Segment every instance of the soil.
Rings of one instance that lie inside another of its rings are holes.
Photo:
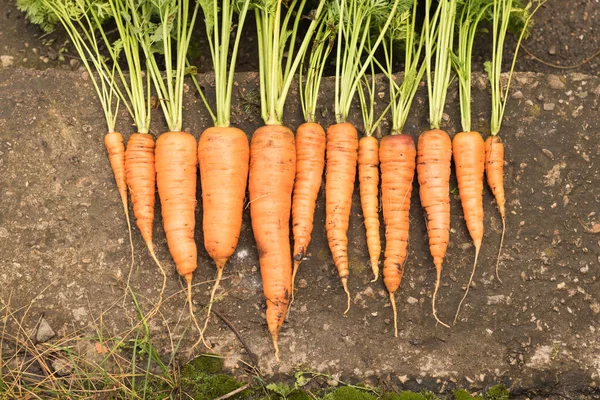
[[[215,307],[238,331],[265,375],[290,374],[297,368],[338,374],[346,380],[373,383],[383,380],[395,388],[447,392],[458,385],[476,390],[504,380],[515,394],[552,396],[600,393],[600,342],[598,338],[600,307],[600,239],[594,231],[600,198],[597,173],[599,122],[600,79],[578,73],[562,76],[518,73],[503,128],[507,154],[506,174],[508,229],[500,265],[502,284],[493,277],[501,225],[491,193],[484,192],[486,234],[475,282],[458,323],[450,330],[436,324],[430,313],[435,274],[428,251],[426,229],[416,187],[412,198],[410,252],[398,300],[400,323],[399,338],[393,338],[391,309],[382,281],[372,283],[358,194],[355,190],[349,231],[352,309],[343,316],[346,301],[325,240],[323,192],[317,206],[315,230],[308,256],[299,273],[296,300],[280,336],[282,364],[276,364],[264,319],[265,308],[256,250],[247,209],[238,248],[226,268],[226,276]],[[136,320],[132,300],[122,301],[130,260],[126,224],[102,143],[105,123],[98,107],[92,86],[84,73],[52,70],[15,69],[0,70],[0,210],[0,298],[12,297],[15,308],[32,302],[32,326],[41,313],[59,336],[76,330],[92,334],[92,321],[103,313],[102,323],[108,334],[116,335]],[[183,337],[181,357],[191,356],[190,346],[196,339],[186,310],[182,279],[177,276],[166,245],[159,208],[156,214],[154,239],[158,257],[170,273],[160,317],[149,324],[154,342],[167,355],[173,340]],[[448,323],[454,314],[470,272],[474,251],[461,215],[459,198],[452,196],[452,233],[438,301],[439,316]],[[131,283],[146,311],[157,299],[162,279],[134,227],[135,267]],[[250,133],[262,123],[256,106],[257,74],[238,74],[232,121]],[[251,360],[230,328],[214,317],[206,334],[216,352],[226,357],[226,366],[241,372],[239,359]],[[199,316],[215,272],[210,259],[199,244],[199,267],[195,274],[194,298]],[[186,94],[184,126],[197,137],[210,121],[192,90]],[[486,133],[489,105],[484,76],[477,75],[474,91],[474,127]],[[406,131],[414,135],[427,128],[425,90],[420,89]],[[451,86],[445,128],[453,135],[459,126],[456,86]],[[302,121],[296,91],[292,91],[284,120],[293,129]],[[332,79],[325,79],[321,104],[332,104]],[[323,105],[319,119],[325,125],[333,122],[332,109]],[[197,209],[196,241],[202,243],[201,202]],[[154,133],[167,129],[158,112],[154,113]],[[127,135],[132,129],[122,121],[118,127]],[[358,110],[354,109],[349,120],[360,121]],[[200,75],[201,82],[210,88],[207,76]]]
[[[282,363],[276,365],[264,318],[265,307],[248,209],[238,247],[228,266],[216,308],[239,332],[249,349],[245,349],[228,326],[214,317],[207,332],[216,352],[227,357],[226,365],[243,375],[240,359],[250,362],[248,350],[257,355],[259,369],[266,375],[289,374],[298,369],[328,372],[352,382],[383,382],[391,388],[447,392],[456,387],[481,388],[504,381],[513,394],[532,397],[600,396],[600,238],[598,234],[600,191],[598,173],[600,122],[600,56],[567,71],[548,66],[521,52],[516,66],[521,73],[516,75],[503,126],[507,155],[506,173],[508,228],[500,265],[502,284],[493,277],[501,226],[492,195],[485,190],[486,232],[476,278],[458,324],[450,330],[434,323],[430,301],[436,275],[428,251],[423,212],[418,201],[418,186],[412,193],[410,250],[406,271],[398,297],[400,338],[394,339],[391,309],[382,281],[372,283],[358,194],[355,190],[349,237],[350,242],[352,309],[344,316],[345,298],[325,240],[323,192],[319,199],[311,249],[299,272],[296,301],[281,334]],[[59,337],[75,331],[93,335],[93,323],[102,314],[106,332],[117,336],[137,319],[131,299],[122,300],[130,262],[127,228],[101,138],[106,128],[92,85],[70,50],[60,58],[65,36],[59,32],[46,35],[25,21],[12,0],[0,0],[0,54],[9,66],[0,72],[0,299],[11,297],[17,308],[31,303],[31,328],[42,314]],[[549,0],[540,12],[524,48],[544,61],[563,66],[580,64],[600,49],[600,6],[596,0]],[[154,235],[157,254],[169,272],[162,312],[149,326],[163,354],[170,354],[173,340],[183,339],[181,358],[190,358],[196,336],[187,313],[182,279],[177,275],[166,245],[158,201]],[[449,323],[464,291],[474,252],[463,221],[458,196],[452,195],[452,234],[437,306],[442,319]],[[232,121],[249,134],[261,124],[255,43],[249,34],[239,59]],[[147,311],[157,299],[162,279],[134,226],[135,266],[131,285]],[[193,296],[200,316],[216,271],[202,246],[201,203],[197,208],[196,235],[200,256]],[[489,134],[489,93],[484,75],[475,74],[473,128]],[[185,98],[184,129],[197,136],[211,121],[190,86]],[[427,127],[425,89],[420,89],[405,130],[414,136]],[[333,82],[324,80],[319,119],[324,126],[333,122]],[[456,85],[450,89],[445,128],[453,135],[460,126]],[[297,92],[291,91],[286,109],[285,123],[294,129],[302,121]],[[167,129],[158,110],[153,116],[154,135]],[[127,136],[132,130],[123,111],[118,128]],[[198,75],[201,83],[212,97],[210,76]],[[201,58],[203,43],[198,43],[198,65],[208,64]],[[476,57],[482,63],[488,54],[478,47]],[[361,121],[357,108],[349,119]],[[378,92],[388,93],[384,82]]]

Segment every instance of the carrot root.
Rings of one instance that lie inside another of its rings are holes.
[[[132,231],[128,208],[127,195],[126,169],[125,152],[125,148],[122,135],[118,132],[108,132],[104,138],[104,143],[108,153],[109,160],[115,179],[120,196],[128,228],[129,241],[131,252],[131,261],[127,281],[127,287],[129,287],[135,261],[134,253],[134,249],[132,237]]]
[[[344,310],[344,315],[347,314],[350,308],[351,304],[351,295],[348,288],[348,278],[346,277],[342,278],[341,279],[341,280],[343,287],[345,294],[346,292],[347,298],[347,307],[345,311]]]
[[[379,144],[376,138],[372,136],[365,136],[359,140],[358,161],[358,171],[360,195],[366,233],[367,245],[371,266],[374,278],[371,282],[377,281],[379,274],[379,259],[381,251],[379,212],[379,166],[380,162],[379,157]]]
[[[458,307],[454,318],[453,325],[458,321],[458,318],[461,307],[468,294],[476,269],[478,257],[480,250],[480,244],[476,244],[476,250],[474,262],[471,274],[464,294],[463,297],[460,302]]]
[[[195,342],[191,348],[192,349],[196,348],[201,342],[209,349],[212,348],[206,342],[203,335],[203,332],[199,325],[196,317],[193,310],[192,295],[192,286],[193,274],[189,273],[184,276],[187,286],[187,302],[189,306],[189,310],[190,316],[194,324],[200,335],[199,339]]]
[[[394,337],[398,337],[397,314],[397,308],[396,304],[395,295],[394,293],[390,293],[390,300],[394,316]]]
[[[496,276],[499,282],[502,283],[502,280],[500,279],[499,272],[499,268],[500,256],[502,251],[504,238],[505,234],[506,226],[505,218],[503,216],[502,221],[502,231],[500,244],[497,257],[496,267],[495,272],[496,272]]]
[[[207,309],[207,313],[206,317],[205,322],[202,329],[202,337],[204,337],[204,333],[207,328],[210,318],[211,314],[212,306],[216,292],[218,288],[223,275],[224,265],[217,265],[217,276],[215,282],[211,291],[209,302]],[[203,343],[206,345],[206,342]]]
[[[436,266],[436,282],[434,291],[432,299],[432,309],[433,315],[436,321],[442,325],[448,328],[450,328],[450,326],[439,319],[437,315],[436,304],[436,300],[439,287],[441,279],[441,264],[440,266]]]
[[[326,230],[328,243],[334,262],[348,298],[348,307],[345,312],[346,314],[350,306],[350,296],[347,283],[349,273],[348,242],[347,234],[351,209],[358,155],[358,135],[355,127],[349,123],[338,123],[329,127],[327,131],[327,145],[326,158],[327,162],[326,177]]]

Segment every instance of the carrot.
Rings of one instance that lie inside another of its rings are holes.
[[[417,0],[413,0],[412,5],[401,14],[389,31],[388,42],[382,42],[386,64],[383,70],[389,80],[391,115],[391,135],[384,137],[381,141],[379,150],[382,185],[382,205],[385,225],[386,245],[384,256],[384,283],[389,293],[394,317],[394,336],[398,336],[398,326],[395,294],[399,287],[404,271],[404,265],[406,261],[409,236],[411,194],[416,165],[416,150],[413,138],[407,134],[401,134],[409,114],[411,105],[425,70],[425,65],[419,61],[424,42],[424,34],[417,42],[418,33],[416,29],[418,4]],[[404,41],[404,77],[401,84],[397,84],[393,74],[394,66],[394,49],[397,45],[396,41]]]
[[[496,277],[501,282],[499,275],[499,264],[506,228],[505,199],[503,170],[504,164],[504,146],[498,135],[500,131],[507,100],[510,96],[506,95],[509,91],[520,46],[523,39],[528,35],[534,14],[545,4],[547,0],[533,0],[525,7],[516,0],[498,0],[493,2],[492,13],[492,60],[486,66],[487,75],[490,82],[491,96],[491,106],[490,131],[491,135],[485,142],[486,155],[485,166],[488,184],[493,192],[502,220],[502,234],[496,264]],[[514,15],[520,15],[521,22],[519,26],[520,32],[514,51],[511,66],[506,84],[501,76],[506,35]]]
[[[163,223],[169,249],[177,268],[178,273],[185,278],[188,290],[187,300],[190,308],[190,312],[193,317],[192,297],[192,275],[197,267],[197,249],[194,239],[196,196],[197,164],[196,141],[191,134],[184,132],[168,132],[160,135],[156,143],[155,160],[158,191],[161,203]]]
[[[485,171],[488,185],[491,189],[496,201],[497,205],[502,221],[502,229],[501,240],[498,253],[496,267],[496,277],[501,282],[499,275],[499,265],[500,255],[502,250],[505,231],[506,229],[505,206],[504,177],[504,145],[499,136],[489,136],[485,142]]]
[[[133,268],[134,260],[134,251],[127,199],[128,199],[127,192],[126,174],[125,151],[123,139],[122,135],[118,132],[110,131],[104,138],[104,143],[108,153],[109,161],[111,165],[117,186],[121,199],[124,212],[126,217],[128,228],[131,251],[131,268]]]
[[[289,225],[292,191],[294,184],[296,161],[296,153],[294,137],[292,131],[280,125],[266,125],[256,130],[252,137],[250,149],[250,163],[249,184],[250,208],[253,230],[258,250],[263,288],[267,303],[266,321],[273,341],[277,360],[279,355],[278,336],[286,315],[292,288],[292,264],[290,254]]]
[[[348,248],[348,242],[347,233],[349,222],[356,171],[358,154],[358,142],[357,131],[352,124],[347,122],[331,125],[327,131],[327,145],[326,158],[327,162],[326,177],[326,230],[329,246],[344,289],[347,295],[347,313],[350,307],[350,294],[348,288],[349,265],[347,252]]]
[[[458,306],[453,323],[457,322],[461,306],[466,298],[475,273],[484,233],[484,214],[482,198],[483,192],[483,176],[485,165],[485,153],[483,139],[479,133],[472,131],[471,122],[471,102],[472,50],[479,23],[488,18],[489,13],[488,8],[492,6],[492,2],[485,2],[481,0],[471,0],[460,5],[460,14],[458,20],[458,41],[457,51],[451,59],[459,82],[459,90],[462,132],[455,135],[452,142],[453,148],[453,154],[460,197],[465,221],[470,235],[474,243],[475,255],[471,274],[464,294]]]
[[[296,147],[293,132],[282,124],[285,102],[296,71],[305,54],[313,34],[320,20],[326,2],[320,2],[316,10],[311,11],[311,22],[299,46],[296,50],[296,32],[302,17],[305,3],[289,2],[286,18],[282,18],[284,4],[283,0],[278,0],[267,7],[254,7],[258,35],[259,67],[261,94],[261,115],[266,125],[256,130],[251,140],[250,155],[249,191],[252,226],[258,250],[263,287],[267,305],[266,320],[275,351],[275,359],[279,362],[278,336],[286,316],[292,293],[292,261],[289,232],[292,193],[296,171]],[[285,53],[288,60],[282,60]]]
[[[429,239],[429,246],[436,270],[436,281],[432,303],[432,308],[434,316],[438,322],[445,326],[448,326],[438,319],[435,304],[436,297],[439,287],[443,262],[449,241],[450,219],[450,211],[449,184],[452,149],[451,140],[446,132],[438,129],[422,132],[418,139],[417,150],[417,172],[420,189],[421,203],[427,214],[427,228]]]
[[[293,193],[292,206],[292,222],[294,241],[293,255],[294,259],[292,278],[292,299],[295,279],[299,266],[306,254],[307,249],[311,239],[317,197],[321,186],[325,158],[326,140],[325,131],[319,124],[312,122],[305,122],[296,129],[296,175]]]
[[[399,134],[387,136],[382,139],[379,151],[379,157],[381,162],[382,200],[383,213],[386,230],[386,242],[383,272],[385,286],[390,294],[390,298],[394,314],[394,328],[395,336],[398,336],[396,303],[394,295],[400,284],[404,270],[404,263],[406,259],[409,234],[409,214],[413,180],[415,171],[415,163],[416,151],[414,141],[410,135]]]
[[[361,138],[359,142],[358,159],[358,167],[360,195],[366,230],[367,243],[370,259],[372,271],[374,275],[373,281],[378,280],[379,270],[379,258],[381,251],[381,244],[379,230],[380,226],[378,209],[379,207],[379,145],[377,139],[372,136],[366,136]]]
[[[445,327],[450,327],[437,317],[436,298],[440,283],[443,262],[449,241],[450,223],[450,193],[449,184],[452,150],[452,143],[447,133],[440,129],[451,72],[450,50],[453,42],[457,0],[440,0],[432,17],[432,0],[426,0],[423,33],[425,40],[425,58],[427,85],[429,102],[429,118],[431,130],[425,131],[419,136],[417,146],[417,172],[420,189],[421,204],[427,215],[427,227],[430,251],[436,270],[436,283],[432,298],[432,310],[434,318]]]
[[[484,226],[483,219],[484,215],[482,198],[483,192],[483,178],[485,163],[485,153],[483,140],[479,132],[459,132],[453,139],[452,143],[453,147],[452,150],[458,183],[459,194],[461,201],[465,221],[470,235],[474,243],[475,249],[475,257],[472,272],[463,297],[460,302],[454,320],[454,324],[458,319],[459,312],[462,304],[466,298],[475,272],[484,232]]]
[[[300,101],[305,122],[296,129],[296,153],[297,157],[296,174],[292,203],[292,223],[294,240],[293,257],[294,258],[292,280],[292,299],[290,305],[293,303],[295,294],[295,279],[302,261],[306,255],[311,238],[313,227],[316,202],[322,181],[325,161],[326,135],[322,126],[316,122],[317,105],[321,80],[328,57],[333,47],[335,35],[335,20],[331,2],[327,3],[318,24],[311,49],[303,54],[302,64],[305,64],[304,57],[309,56],[305,76],[303,76],[303,67],[299,71]]]
[[[136,217],[136,223],[145,242],[151,254],[154,254],[152,235],[154,217],[156,182],[155,159],[154,154],[155,142],[149,134],[135,133],[130,136],[125,154],[125,165],[127,182],[131,195],[134,214]]]
[[[203,222],[204,244],[208,253],[215,263],[217,270],[217,276],[212,290],[203,331],[207,326],[214,297],[223,273],[224,268],[227,261],[236,249],[242,226],[242,217],[248,177],[249,151],[248,140],[244,132],[239,129],[231,127],[211,127],[203,132],[198,143],[198,157],[203,204]]]

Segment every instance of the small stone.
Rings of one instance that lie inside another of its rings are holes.
[[[507,296],[503,295],[495,295],[491,296],[487,296],[487,305],[506,304],[510,304],[511,302],[511,298]]]
[[[407,298],[407,302],[412,305],[416,304],[418,303],[418,299],[415,298],[411,296]]]
[[[542,151],[549,159],[554,160],[554,156],[552,152],[550,150],[546,149],[542,149]]]
[[[69,375],[72,371],[73,370],[73,366],[67,361],[59,358],[59,359],[54,360],[52,363],[52,367],[54,370],[57,376],[65,376]]]
[[[442,118],[444,122],[448,122],[450,119],[450,118],[449,114],[445,113],[443,113]]]
[[[399,381],[403,384],[405,384],[409,379],[407,375],[401,375],[403,376],[398,376]]]
[[[552,75],[547,75],[547,83],[550,88],[556,90],[562,90],[567,89],[565,85],[562,81],[559,76],[550,74]]]
[[[0,238],[7,238],[9,237],[9,233],[7,229],[3,227],[0,227]]]
[[[307,281],[304,279],[300,279],[298,282],[297,287],[302,289],[307,287],[308,285]]]
[[[71,59],[69,62],[70,65],[73,70],[75,70],[79,67],[80,63],[81,62],[77,59]]]
[[[12,66],[14,62],[14,57],[12,56],[7,55],[3,55],[1,56],[0,57],[0,63],[4,69],[5,68]]]
[[[513,99],[522,99],[524,96],[522,92],[521,91],[517,91],[513,93],[512,96]]]
[[[36,338],[37,342],[42,343],[46,342],[51,339],[56,335],[55,333],[48,323],[44,318],[42,318],[39,325],[36,335]]]
[[[600,303],[599,303],[595,301],[590,305],[590,308],[594,314],[595,315],[596,315],[600,314]]]
[[[543,108],[546,111],[553,111],[555,108],[555,104],[553,103],[544,103]]]
[[[338,385],[338,381],[334,379],[330,379],[327,381],[327,385],[331,387],[337,387]]]
[[[557,51],[556,45],[551,45],[548,49],[548,54],[553,55],[554,55],[558,52]]]
[[[82,126],[82,128],[83,132],[87,133],[91,132],[93,128],[89,125],[86,124]]]

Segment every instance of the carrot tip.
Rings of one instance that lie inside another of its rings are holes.
[[[397,311],[396,306],[395,295],[394,293],[390,293],[390,299],[393,311],[394,317],[394,337],[398,337],[397,317]]]
[[[280,361],[279,353],[278,340],[277,335],[273,336],[272,335],[272,339],[275,352],[275,359],[278,364]]]
[[[437,293],[438,291],[441,278],[441,265],[436,265],[436,275],[437,273],[436,283],[432,299],[432,309],[433,315],[436,320],[436,322],[448,328],[450,328],[450,326],[439,319],[437,315],[436,305],[436,301]]]
[[[347,295],[347,307],[345,311],[344,310],[344,314],[345,316],[348,312],[350,308],[351,304],[351,296],[348,287],[347,281],[347,277],[345,277],[341,279],[344,290]]]

